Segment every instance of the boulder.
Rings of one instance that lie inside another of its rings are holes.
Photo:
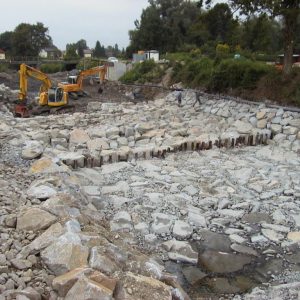
[[[113,298],[113,291],[104,286],[99,283],[85,277],[83,277],[78,280],[68,292],[64,299],[67,300],[88,300],[95,299],[108,300],[112,300]]]
[[[247,264],[251,263],[252,259],[250,256],[242,254],[235,254],[229,253],[210,250],[206,250],[199,254],[199,258],[198,263],[200,267],[210,272],[221,273],[229,273],[237,271],[242,269]]]
[[[19,230],[26,230],[31,231],[29,230],[37,231],[41,230],[46,229],[56,221],[56,217],[53,215],[45,211],[38,208],[30,208],[24,212],[21,213],[17,218],[17,224],[16,228]]]
[[[162,246],[164,249],[168,251],[168,253],[169,259],[186,263],[196,264],[198,260],[198,253],[192,249],[191,245],[187,242],[183,241],[171,240],[168,241],[163,243]]]
[[[89,249],[87,247],[77,244],[58,239],[44,250],[41,253],[41,257],[43,261],[52,272],[56,275],[61,275],[73,269],[81,267],[87,266],[87,261],[89,253]]]
[[[37,158],[43,154],[44,148],[38,141],[26,141],[26,145],[24,146],[22,150],[21,157],[24,159],[29,160]]]
[[[30,198],[36,198],[41,200],[45,200],[57,194],[57,191],[52,187],[48,185],[41,185],[35,186],[33,185],[28,189],[27,194]]]
[[[173,236],[178,239],[186,239],[190,237],[193,232],[193,230],[191,226],[187,223],[183,221],[179,220],[176,220],[173,227]]]
[[[86,131],[83,131],[85,130],[74,128],[70,133],[70,138],[69,142],[72,144],[82,144],[87,143],[90,139],[90,138]]]

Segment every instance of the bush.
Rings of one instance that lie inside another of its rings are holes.
[[[288,103],[293,105],[300,106],[300,68],[293,68],[291,73],[288,75],[283,74],[282,71],[273,68],[273,70],[266,75],[260,79],[256,93],[258,97],[263,97],[271,99],[281,104],[286,104]]]
[[[226,44],[218,44],[216,47],[216,57],[223,58],[228,58],[229,56],[230,51],[230,47]]]
[[[233,89],[238,88],[251,89],[255,88],[259,79],[270,72],[273,68],[263,63],[255,62],[248,60],[240,60],[228,59],[223,61],[218,65],[217,65],[212,74],[210,85],[210,89],[217,91],[225,91],[230,88]]]
[[[46,63],[48,64],[44,64],[40,65],[40,70],[44,73],[55,73],[60,72],[64,70],[64,64],[58,63]]]
[[[125,73],[120,79],[120,81],[124,83],[129,84],[137,82],[137,83],[154,82],[159,82],[164,73],[164,68],[157,64],[152,60],[148,60],[140,63],[136,63],[133,67],[133,69]]]
[[[5,63],[1,63],[0,66],[0,72],[5,72],[9,69],[9,65]]]
[[[173,76],[172,78],[173,82],[177,82],[181,81],[186,85],[192,87],[207,87],[210,81],[213,68],[213,61],[206,57],[196,60],[192,59],[188,60],[185,64],[179,63],[176,64],[173,69]]]

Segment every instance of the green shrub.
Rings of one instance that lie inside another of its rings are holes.
[[[189,59],[185,64],[177,63],[173,68],[173,76],[172,78],[173,82],[179,81],[183,82],[186,86],[195,87],[206,87],[210,81],[213,68],[213,60],[207,57],[203,57],[200,59]]]
[[[226,44],[218,44],[216,47],[216,57],[223,58],[228,58],[229,56],[230,51],[230,47]]]
[[[64,64],[58,63],[48,63],[40,65],[40,70],[45,73],[55,73],[60,72],[64,70]]]
[[[220,64],[216,66],[212,74],[210,85],[210,88],[216,91],[225,91],[230,88],[233,89],[238,88],[251,89],[255,88],[259,79],[266,74],[271,71],[272,67],[267,65],[263,63],[255,62],[248,60],[240,60],[228,59],[226,60],[222,60]]]
[[[1,63],[0,66],[0,72],[5,72],[9,69],[9,65],[5,63]]]
[[[120,79],[121,82],[126,83],[128,84],[138,82],[136,83],[155,82],[159,82],[164,73],[164,68],[157,64],[152,60],[148,60],[140,63],[136,63],[133,67],[133,69],[125,73]]]

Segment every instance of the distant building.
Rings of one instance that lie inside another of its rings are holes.
[[[0,50],[0,60],[5,60],[5,51],[1,49]]]
[[[91,49],[85,49],[83,50],[84,58],[92,58],[92,53],[93,53]]]
[[[139,62],[152,59],[156,62],[160,61],[159,60],[159,52],[156,50],[148,50],[146,51],[138,51],[138,53],[134,53],[133,56],[133,63]]]
[[[57,47],[53,46],[52,47],[48,47],[41,50],[39,54],[39,57],[47,59],[57,59],[61,56],[61,52],[60,51]]]
[[[293,63],[300,63],[300,54],[293,54]],[[281,64],[283,64],[284,60],[284,54],[280,54],[281,55],[278,55],[280,65]]]
[[[156,62],[160,61],[159,60],[159,52],[156,50],[148,50],[150,51],[145,51],[145,56],[147,61],[148,60],[152,59]]]

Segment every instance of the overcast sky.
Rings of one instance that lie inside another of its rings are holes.
[[[1,1],[0,33],[7,31],[13,31],[16,26],[23,22],[34,24],[41,21],[45,26],[49,28],[49,33],[52,38],[55,45],[63,51],[67,43],[74,43],[81,39],[85,39],[89,47],[94,48],[97,39],[106,46],[118,43],[120,48],[127,46],[129,42],[128,33],[129,29],[134,29],[134,20],[139,19],[143,8],[148,7],[148,0],[47,0],[9,0]]]

